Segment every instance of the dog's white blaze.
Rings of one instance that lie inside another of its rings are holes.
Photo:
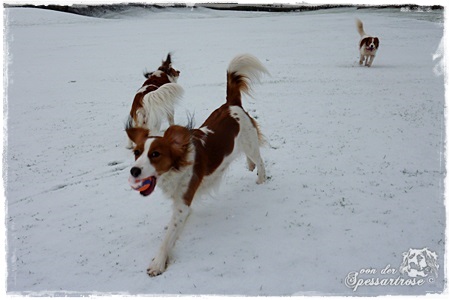
[[[370,48],[375,49],[375,47],[374,38],[371,38],[371,42],[367,48]]]
[[[155,139],[153,138],[149,138],[145,143],[143,152],[135,162],[133,166],[141,169],[141,174],[136,178],[130,175],[130,180],[134,180],[138,179],[139,180],[150,177],[151,176],[156,176],[157,174],[155,169],[151,164],[150,160],[148,157],[148,152],[150,148],[151,145]]]

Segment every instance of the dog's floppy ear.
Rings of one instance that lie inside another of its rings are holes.
[[[375,47],[378,48],[379,46],[379,41],[378,37],[375,37],[374,39]]]
[[[177,125],[174,125],[169,127],[166,131],[164,135],[164,138],[168,139],[173,149],[184,151],[186,147],[190,145],[191,139],[191,132],[185,127]]]
[[[148,137],[150,132],[149,131],[148,129],[137,127],[138,128],[128,127],[126,128],[126,132],[128,136],[136,145],[140,145],[144,144]]]
[[[170,145],[174,161],[174,168],[178,169],[183,166],[189,165],[191,163],[187,159],[186,155],[188,151],[191,144],[191,134],[190,130],[183,126],[173,125],[168,128],[165,132],[164,139],[167,139]]]
[[[360,41],[360,48],[366,45],[368,45],[369,38],[367,37],[363,39]]]

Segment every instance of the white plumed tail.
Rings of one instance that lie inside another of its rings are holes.
[[[174,107],[180,100],[184,92],[183,88],[178,83],[168,83],[145,95],[142,101],[143,107],[137,111],[137,115],[138,123],[143,124],[145,123],[147,128],[148,128],[153,136],[159,133],[162,123],[165,118],[169,119],[169,123],[174,117]]]
[[[260,61],[259,59],[254,56],[250,54],[242,54],[238,55],[232,59],[228,67],[227,72],[229,75],[233,75],[233,77],[241,76],[245,83],[245,88],[242,88],[241,91],[249,95],[251,91],[251,86],[253,82],[259,82],[263,74],[269,75],[269,72]]]
[[[227,70],[227,90],[226,97],[228,105],[235,105],[242,106],[241,99],[241,92],[251,96],[252,83],[256,81],[260,81],[261,75],[270,73],[268,71],[257,58],[249,54],[241,54],[232,59]]]
[[[359,33],[361,37],[366,36],[366,33],[364,31],[363,24],[361,20],[360,19],[356,19],[356,24],[358,32]]]

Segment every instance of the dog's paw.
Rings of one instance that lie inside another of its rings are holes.
[[[163,270],[157,269],[153,269],[152,267],[147,269],[147,274],[151,277],[155,277],[160,275],[165,271]]]
[[[257,184],[261,184],[265,182],[266,180],[266,174],[264,166],[263,165],[259,167],[257,172],[258,178],[256,182]]]
[[[151,263],[148,269],[147,268],[147,273],[150,277],[154,277],[160,275],[166,270],[168,262],[168,260],[167,258],[163,259],[160,259],[154,258]]]
[[[258,178],[256,182],[258,184],[262,184],[266,181],[266,177],[265,175],[263,176],[259,176],[258,174]]]

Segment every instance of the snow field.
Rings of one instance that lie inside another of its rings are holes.
[[[174,294],[265,295],[276,296],[298,294],[343,295],[418,294],[442,291],[444,286],[445,209],[444,204],[444,79],[432,72],[437,62],[432,60],[443,34],[443,23],[417,19],[414,14],[390,10],[337,9],[306,13],[221,12],[204,9],[171,9],[150,12],[134,11],[107,20],[34,9],[6,9],[8,139],[6,158],[8,292],[23,294]],[[150,279],[145,271],[161,242],[171,211],[170,203],[158,189],[145,199],[128,187],[127,178],[133,156],[126,146],[124,126],[134,93],[143,82],[142,72],[157,67],[169,50],[173,52],[173,66],[181,72],[179,82],[186,92],[175,113],[176,123],[187,124],[186,112],[193,113],[198,127],[215,108],[225,101],[225,74],[229,61],[238,53],[251,53],[262,61],[272,75],[254,87],[254,99],[247,97],[242,106],[259,122],[269,144],[261,150],[269,179],[265,185],[255,185],[256,175],[246,171],[244,157],[232,164],[218,192],[194,202],[193,211],[174,250],[172,262],[165,273]],[[362,287],[354,293],[343,281],[349,272],[371,267],[380,269],[389,264],[398,267],[406,250],[427,247],[438,254],[441,269],[437,281],[418,287]],[[366,32],[380,37],[380,49],[371,69],[358,66],[358,36],[354,22],[356,16],[363,20]]]

